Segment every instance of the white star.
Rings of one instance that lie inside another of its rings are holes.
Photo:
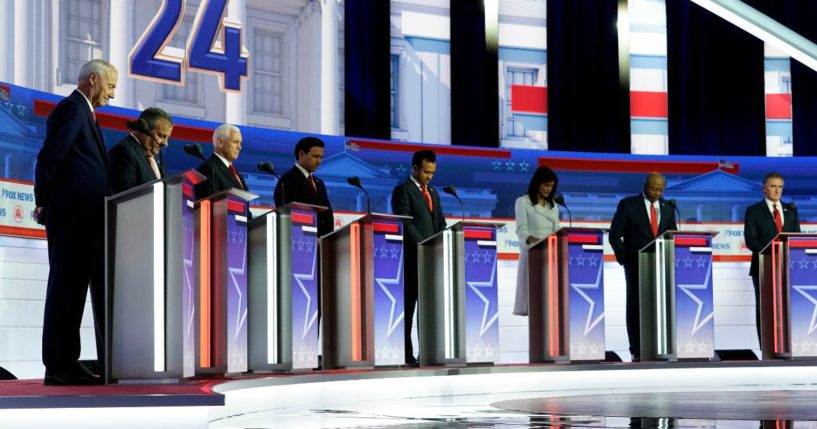
[[[492,163],[492,169],[496,171],[497,171],[501,168],[502,162],[498,160],[494,160]]]
[[[799,260],[800,267],[799,268],[801,269],[808,268],[809,262],[804,258],[803,258]]]
[[[505,162],[506,170],[509,171],[514,171],[514,167],[516,163],[509,160],[510,161]]]
[[[702,319],[701,314],[703,310],[703,301],[690,291],[693,290],[704,290],[708,289],[712,273],[712,264],[710,263],[707,269],[707,273],[702,284],[677,284],[677,287],[682,290],[685,294],[689,296],[691,300],[697,304],[696,316],[692,327],[691,336],[695,335],[699,330],[711,320],[712,320],[715,312],[711,312]]]
[[[583,266],[585,265],[585,261],[587,258],[580,254],[579,256],[575,257],[577,267],[578,266]]]
[[[683,261],[684,263],[684,267],[687,268],[692,266],[693,259],[689,257],[685,257]]]
[[[591,284],[571,283],[570,286],[589,304],[584,333],[585,336],[597,326],[601,322],[604,317],[604,312],[601,313],[593,320],[593,314],[595,307],[595,301],[589,297],[590,296],[581,289],[600,289],[602,281],[603,265],[598,265],[595,282]]]
[[[375,277],[375,281],[391,302],[391,306],[389,316],[389,320],[386,338],[389,338],[394,331],[399,325],[404,318],[404,310],[401,309],[399,315],[395,316],[396,308],[396,299],[390,291],[388,286],[398,286],[403,276],[403,258],[399,258],[398,267],[394,278],[381,278]]]
[[[234,340],[237,340],[243,326],[246,322],[247,314],[246,298],[244,296],[244,291],[246,288],[246,279],[243,283],[243,291],[237,277],[245,277],[247,256],[246,248],[245,247],[241,253],[242,258],[240,267],[232,267],[228,268],[228,272],[235,290],[238,296],[238,299],[236,303],[236,311],[235,330],[233,333]]]
[[[488,313],[490,306],[490,302],[479,289],[482,288],[489,289],[494,288],[497,269],[495,260],[494,260],[490,278],[488,281],[480,282],[475,282],[467,281],[467,286],[471,288],[484,304],[484,306],[481,327],[479,337],[480,337],[498,320],[498,311],[489,318]]]
[[[523,161],[519,163],[520,171],[525,172],[527,172],[530,165],[530,164],[524,161]]]
[[[798,285],[796,286],[792,285],[791,288],[795,289],[799,293],[807,300],[813,304],[814,308],[811,319],[807,336],[810,335],[817,329],[817,299],[813,298],[815,297],[805,291],[817,290],[817,285]]]
[[[18,104],[17,107],[18,111],[18,115],[22,117],[23,115],[24,117],[24,111],[26,107],[27,106],[21,105],[23,104]]]
[[[312,315],[309,314],[312,298],[304,282],[305,281],[311,282],[315,280],[315,276],[317,261],[317,252],[313,252],[311,271],[309,274],[299,273],[294,273],[292,274],[307,301],[303,317],[304,319],[302,338],[306,338],[308,332],[316,321],[317,319],[317,307]],[[299,237],[300,248],[304,244]]]

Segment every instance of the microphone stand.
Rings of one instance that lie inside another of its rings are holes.
[[[667,202],[669,202],[669,204],[674,210],[678,215],[678,220],[677,218],[676,227],[677,225],[679,231],[681,230],[682,224],[681,215],[679,210],[677,206],[677,202],[675,199],[671,199]],[[700,218],[698,221],[700,222]]]

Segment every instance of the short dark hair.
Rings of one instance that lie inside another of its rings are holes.
[[[778,172],[770,172],[764,177],[763,182],[764,187],[765,185],[769,179],[771,179],[775,178],[783,180],[783,176]]]
[[[167,112],[160,108],[154,107],[149,107],[141,112],[139,119],[143,119],[147,122],[149,129],[153,128],[158,120],[162,119],[167,120],[170,126],[174,125],[172,118]]]
[[[421,150],[417,151],[413,154],[412,161],[412,166],[416,166],[421,167],[423,160],[432,163],[436,163],[436,154],[431,150],[425,149],[427,150]]]
[[[312,136],[308,136],[300,139],[296,144],[294,151],[294,156],[296,160],[299,158],[299,152],[303,151],[304,153],[308,153],[312,147],[317,147],[324,148],[325,146],[324,142],[320,139],[316,137]]]
[[[558,183],[558,177],[553,170],[546,166],[540,166],[535,171],[529,183],[527,194],[533,205],[538,204],[539,193],[538,190],[543,183],[553,182],[554,184],[550,194],[545,199],[552,208],[554,205],[554,199],[557,191]]]

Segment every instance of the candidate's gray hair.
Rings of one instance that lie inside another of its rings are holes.
[[[82,81],[88,79],[92,74],[96,74],[98,76],[106,76],[112,71],[116,72],[116,68],[110,63],[104,60],[100,59],[95,59],[86,63],[81,67],[79,72],[78,81]]]
[[[240,133],[240,129],[234,125],[225,123],[221,125],[215,129],[213,134],[212,141],[214,146],[217,145],[219,138],[225,141],[229,139],[232,132],[235,131]]]

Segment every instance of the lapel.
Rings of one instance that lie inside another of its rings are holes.
[[[128,135],[129,141],[135,152],[141,169],[143,173],[152,180],[156,179],[152,168],[149,163],[146,155],[143,150],[141,145],[135,137],[131,135]]]
[[[412,192],[421,204],[425,208],[428,213],[433,214],[433,213],[428,206],[426,199],[419,187],[410,177],[408,182],[413,190]],[[432,203],[434,203],[433,188],[427,186],[427,189],[432,200]]]
[[[108,158],[105,146],[104,136],[101,129],[98,124],[94,119],[94,112],[90,108],[83,94],[80,93],[79,90],[75,90],[72,96],[75,97],[75,102],[79,103],[83,107],[82,111],[86,112],[86,120],[90,128],[92,133],[95,138],[95,142],[106,167],[108,167]]]
[[[223,179],[228,185],[225,189],[233,188],[240,189],[245,189],[244,184],[236,179],[232,172],[216,154],[215,156],[215,152],[211,157],[213,161],[212,162],[220,173]],[[237,184],[240,186],[235,186]]]
[[[637,218],[641,219],[641,223],[642,227],[648,236],[653,236],[651,227],[650,222],[648,210],[645,204],[643,195],[639,194],[636,199],[638,209],[636,210],[640,214]],[[660,231],[660,224],[659,229]]]

